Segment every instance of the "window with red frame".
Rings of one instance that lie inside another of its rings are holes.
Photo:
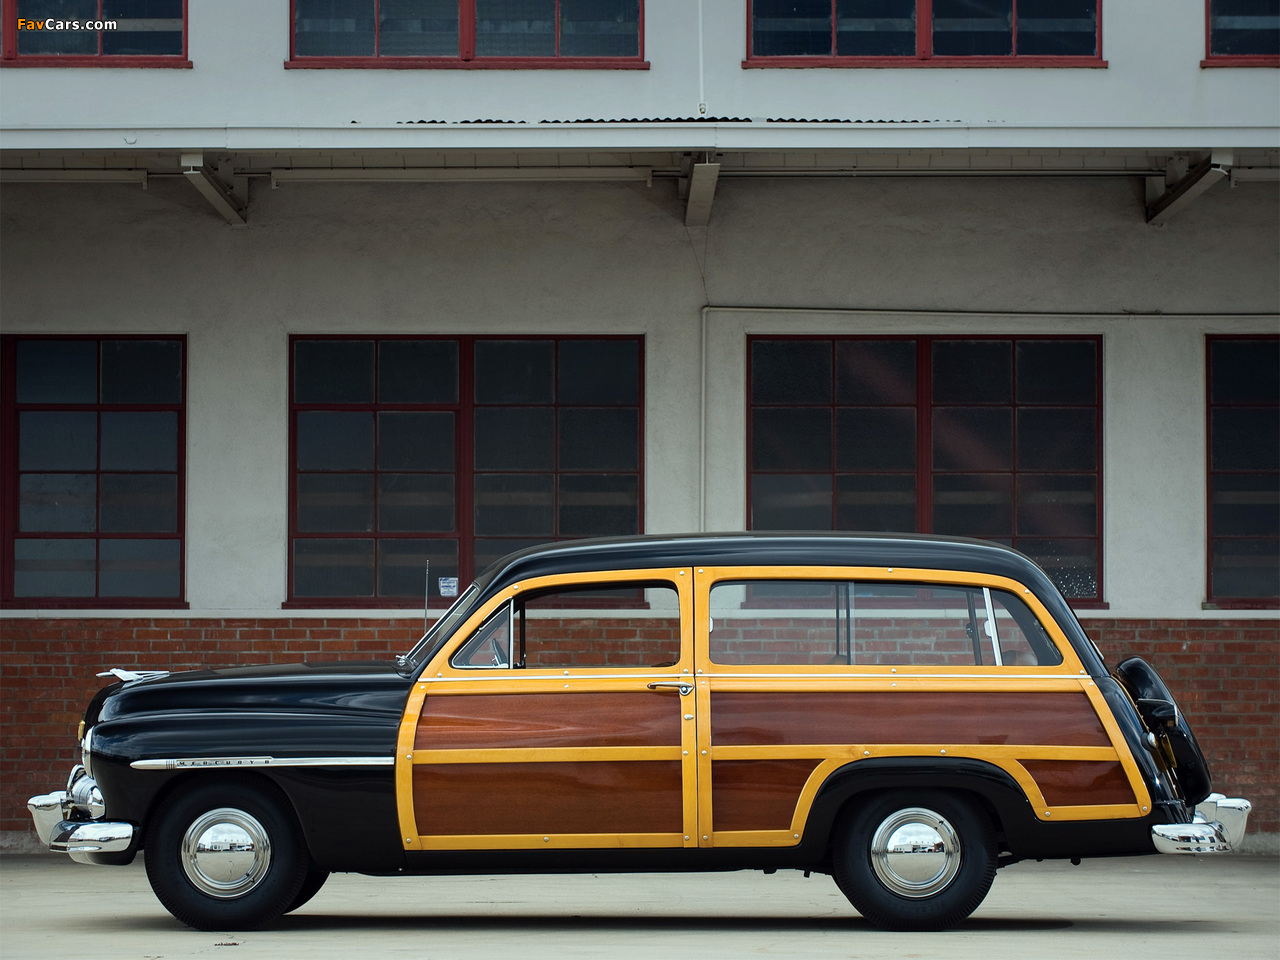
[[[785,62],[806,59],[835,63],[884,60],[906,64],[917,61],[1030,60],[1099,62],[1100,53],[1099,0],[749,0],[750,48],[748,60]]]
[[[0,28],[3,34],[3,58],[8,61],[29,61],[46,65],[97,65],[186,66],[186,0],[0,0]]]
[[[1280,601],[1280,337],[1209,337],[1207,341],[1208,395],[1208,538],[1209,600],[1226,605],[1275,607]]]
[[[5,604],[25,606],[65,606],[178,605],[183,591],[185,344],[182,338],[65,338],[9,337],[3,341],[4,502],[3,585]]]
[[[434,61],[517,65],[544,62],[550,65],[600,61],[609,64],[641,60],[641,0],[293,0],[293,61],[321,58],[429,66]]]
[[[290,602],[296,605],[421,605],[427,576],[430,604],[449,603],[456,580],[464,584],[491,562],[516,549],[559,539],[639,533],[641,527],[642,339],[525,337],[369,338],[296,337],[292,340],[291,421]]]
[[[1100,602],[1101,342],[1097,337],[869,337],[757,337],[749,340],[749,526],[756,530],[842,530],[933,533],[984,538],[1009,544],[1037,560],[1070,599]]]
[[[1280,0],[1207,0],[1207,59],[1239,63],[1254,63],[1273,66],[1280,65]]]

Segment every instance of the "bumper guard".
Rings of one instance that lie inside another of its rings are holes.
[[[119,855],[128,853],[133,842],[134,828],[131,823],[103,820],[105,809],[102,797],[94,780],[90,778],[82,765],[77,764],[72,771],[65,790],[32,797],[27,804],[41,842],[55,852],[64,852],[77,862],[94,864],[104,861],[96,855],[111,854],[110,863],[126,863]]]
[[[1169,854],[1209,854],[1228,853],[1238,850],[1246,828],[1247,820],[1252,808],[1250,801],[1239,798],[1229,798],[1215,792],[1197,806],[1192,822],[1154,825],[1151,829],[1153,842],[1158,852]]]

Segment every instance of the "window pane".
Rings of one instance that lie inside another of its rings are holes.
[[[1096,536],[1098,532],[1096,475],[1020,475],[1017,481],[1017,531],[1020,535],[1047,536]]]
[[[17,343],[16,399],[19,404],[71,403],[92,404],[98,400],[98,341],[63,340],[32,341],[28,340]]]
[[[831,410],[827,408],[819,409],[797,408],[756,408],[752,414],[752,463],[754,468],[766,470],[813,470],[830,469],[832,464]]]
[[[1024,56],[1091,56],[1097,54],[1096,6],[1098,0],[1017,0],[1017,54]]]
[[[301,597],[373,597],[374,577],[374,541],[370,539],[295,539],[294,544],[294,595]]]
[[[476,0],[476,56],[527,56],[550,57],[555,55],[555,0]]]
[[[517,618],[517,630],[524,634],[516,652],[524,651],[524,666],[528,669],[559,669],[578,667],[641,668],[675,664],[679,659],[681,637],[678,593],[667,584],[626,582],[557,590],[551,593],[528,595],[523,605],[526,614],[522,628]],[[562,611],[576,609],[585,611],[566,625]]]
[[[1097,539],[1026,539],[1020,538],[1014,541],[1013,546],[1033,559],[1042,567],[1053,582],[1066,597],[1091,599],[1099,596]]]
[[[458,33],[458,0],[381,0],[379,7],[379,55],[385,57],[408,56],[444,56],[455,57],[459,56]]]
[[[317,412],[298,412],[297,419],[297,467],[301,470],[357,470],[372,469],[374,461],[374,415],[370,413],[340,412]]]
[[[640,365],[640,343],[634,340],[566,340],[559,343],[558,374],[558,401],[563,404],[637,404],[640,393],[639,371]]]
[[[619,536],[639,533],[639,481],[637,476],[582,475],[564,475],[559,478],[559,535],[568,537]]]
[[[104,532],[174,533],[178,530],[177,476],[172,474],[103,474],[100,481],[101,497],[100,529]]]
[[[22,474],[19,481],[19,529],[24,532],[91,532],[96,529],[97,509],[97,484],[95,474]]]
[[[598,408],[561,409],[559,416],[559,467],[563,470],[635,470],[639,465],[638,411],[634,409]]]
[[[1211,523],[1214,536],[1258,536],[1274,538],[1280,536],[1280,474],[1274,473],[1254,474],[1215,474],[1211,476]]]
[[[475,532],[479,535],[540,536],[554,536],[553,479],[550,475],[504,474],[500,475],[477,475],[474,481]]]
[[[100,576],[99,581],[99,595],[105,597],[157,597],[174,598],[179,597],[181,541],[164,539],[104,540],[99,541]]]
[[[868,408],[843,408],[837,410],[836,468],[842,470],[913,470],[916,463],[916,412],[914,408],[872,407]]]
[[[117,30],[102,32],[103,53],[111,55],[182,55],[183,0],[102,0],[102,14],[104,19],[117,21]]]
[[[19,469],[25,471],[33,470],[68,471],[97,469],[97,414],[90,412],[66,411],[32,411],[19,414]]]
[[[832,348],[830,342],[823,340],[754,340],[751,344],[751,400],[757,404],[827,403],[831,402]]]
[[[1210,0],[1210,44],[1213,55],[1265,55],[1274,56],[1280,54],[1280,0]]]
[[[1013,421],[1012,410],[1008,408],[978,408],[947,408],[935,409],[933,417],[933,460],[935,469],[948,470],[1010,470],[1013,462]]]
[[[484,340],[475,342],[475,399],[477,403],[553,403],[554,342],[550,341],[494,341]]]
[[[1211,412],[1211,468],[1215,470],[1280,470],[1280,406],[1269,408],[1217,408]]]
[[[1217,339],[1209,341],[1210,359],[1210,402],[1216,404],[1255,403],[1276,405],[1280,400],[1280,338],[1251,340],[1229,340]]]
[[[837,0],[837,54],[843,56],[914,56],[916,52],[916,0]]]
[[[455,481],[453,474],[383,474],[378,477],[378,529],[385,532],[448,532],[456,529]]]
[[[101,415],[101,470],[145,470],[176,471],[178,463],[178,414],[174,412],[106,412]]]
[[[639,55],[639,0],[561,0],[561,31],[560,56],[634,57]]]
[[[370,56],[374,54],[374,0],[295,0],[295,51],[298,56]]]
[[[897,532],[912,532],[917,529],[916,508],[916,481],[914,475],[877,475],[849,476],[836,476],[836,529],[854,531]]]
[[[378,400],[382,403],[455,403],[458,399],[459,355],[457,341],[417,340],[382,340],[378,345]]]
[[[297,528],[299,532],[367,532],[373,529],[374,507],[374,478],[372,474],[300,474],[297,479]]]
[[[940,534],[986,538],[1007,537],[1013,533],[1012,477],[1008,475],[941,475],[934,478],[933,491],[933,531]]]
[[[503,407],[499,408],[480,408],[475,411],[474,450],[476,470],[549,470],[554,468],[555,455],[553,407]]]
[[[944,340],[933,343],[933,401],[938,404],[1009,403],[1012,399],[1012,355],[1010,342],[1001,340],[983,341],[958,341]]]
[[[1012,53],[1012,0],[933,0],[933,46],[935,55],[946,56],[1008,55]]]
[[[1022,340],[1016,346],[1017,384],[1017,402],[1023,404],[1095,404],[1097,397],[1097,343],[1093,341],[1056,341]]]
[[[295,342],[294,397],[295,403],[371,403],[374,396],[374,341],[328,340],[299,340]]]
[[[845,340],[836,344],[836,399],[838,403],[853,405],[886,404],[914,404],[916,400],[916,343],[909,340],[891,340],[881,341]]]
[[[386,470],[417,470],[451,472],[455,469],[455,444],[454,429],[455,415],[451,412],[381,412],[377,414],[378,438],[378,468]]]
[[[91,597],[95,595],[95,569],[96,541],[73,539],[46,540],[32,539],[16,539],[15,543],[15,597]]]
[[[828,474],[807,474],[779,475],[753,474],[752,479],[750,525],[753,530],[830,530],[832,526],[832,477]]]
[[[439,582],[441,578],[458,578],[458,545],[456,540],[432,539],[413,540],[396,539],[378,541],[378,595],[382,597],[405,597],[422,598],[429,582],[428,602],[453,599],[441,597]]]
[[[1097,464],[1097,414],[1094,408],[1024,408],[1019,410],[1017,417],[1017,466],[1023,470],[1093,470]]]
[[[756,0],[753,4],[753,55],[758,56],[812,55],[830,55],[832,48],[831,0]]]
[[[98,51],[98,31],[36,31],[24,30],[17,33],[19,54],[45,54],[96,55]],[[86,20],[97,18],[97,0],[21,0],[18,4],[18,17],[40,19],[48,18]]]
[[[1280,597],[1280,539],[1223,540],[1213,541],[1211,574],[1214,596],[1220,598],[1247,598],[1266,599]]]
[[[182,400],[182,343],[174,340],[153,341],[139,340],[104,340],[101,345],[102,357],[102,379],[101,390],[103,403],[155,403],[176,404]]]

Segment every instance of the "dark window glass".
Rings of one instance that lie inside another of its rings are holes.
[[[368,403],[374,400],[374,341],[340,340],[299,340],[295,346],[294,399],[297,403]]]
[[[1280,338],[1265,339],[1221,339],[1212,341],[1210,360],[1210,402],[1216,405],[1227,404],[1248,404],[1275,405],[1280,397]]]
[[[633,405],[638,402],[640,383],[640,344],[634,340],[565,340],[559,344],[558,377],[558,399],[561,404],[583,404],[598,405],[621,404]]]
[[[183,0],[102,0],[102,19],[117,21],[117,30],[102,31],[102,53],[109,55],[181,55],[183,51]]]
[[[333,596],[372,597],[374,593],[374,539],[295,539],[293,560],[294,572],[294,594],[300,597],[329,597]]]
[[[17,33],[19,54],[98,55],[99,31],[78,31],[24,30]],[[19,0],[17,7],[18,17],[41,20],[48,18],[72,20],[93,20],[98,18],[97,0]]]
[[[295,0],[295,53],[299,56],[370,56],[374,54],[375,22],[375,0]]]
[[[1098,534],[1097,483],[1095,474],[1078,475],[1023,474],[1017,478],[1017,534],[1025,536],[1063,535],[1093,537]]]
[[[1212,529],[1218,536],[1245,536],[1280,537],[1280,474],[1261,472],[1252,474],[1223,474],[1215,476],[1210,504]]]
[[[560,535],[569,537],[620,536],[635,532],[639,524],[639,481],[636,475],[562,475],[558,482],[558,523]]]
[[[1210,22],[1210,51],[1213,56],[1280,56],[1280,0],[1209,0]]]
[[[374,483],[372,474],[327,474],[299,474],[297,481],[297,528],[299,532],[369,532],[373,530],[374,508]]]
[[[1280,445],[1275,442],[1280,433],[1280,406],[1269,407],[1253,407],[1218,408],[1213,411],[1211,419],[1211,467],[1215,470],[1280,470]]]
[[[809,340],[753,340],[751,351],[751,394],[753,402],[759,404],[825,403],[831,402],[831,387],[832,377],[831,362],[832,348],[829,341]]]
[[[92,598],[96,595],[97,541],[77,539],[16,539],[14,543],[15,568],[14,583],[14,597],[19,598],[47,597],[70,598]]]
[[[830,0],[754,0],[752,7],[753,55],[761,56],[829,55],[832,51],[832,10]]]
[[[1094,409],[1087,407],[1071,408],[1026,408],[1019,410],[1017,417],[1017,465],[1020,470],[1042,470],[1051,471],[1066,466],[1072,469],[1091,470],[1097,466],[1097,421]]]
[[[1220,537],[1213,542],[1211,551],[1212,581],[1215,597],[1222,600],[1253,599],[1272,601],[1280,595],[1280,540],[1273,538],[1226,539]]]
[[[1090,340],[1020,340],[1016,347],[1017,385],[1017,402],[1021,404],[1094,404],[1097,392],[1097,343]]]
[[[97,505],[97,476],[92,474],[57,473],[53,474],[27,473],[20,476],[19,505],[19,529],[23,532],[91,532],[96,529]]]
[[[1017,54],[1025,56],[1092,56],[1097,54],[1096,0],[1017,0]]]
[[[385,532],[452,532],[456,522],[455,481],[453,474],[381,474],[378,478],[378,528]]]
[[[180,402],[182,394],[182,344],[172,340],[109,340],[102,343],[101,401],[110,404],[174,404]]]
[[[556,54],[556,0],[475,0],[476,20],[476,56],[551,57]]]
[[[420,602],[424,594],[433,597],[441,596],[440,579],[455,579],[459,578],[458,541],[446,539],[383,539],[378,541],[378,597],[407,598]]]
[[[562,470],[637,470],[639,465],[639,423],[638,410],[634,408],[562,408],[559,413],[559,465]]]
[[[124,597],[135,596],[165,598],[176,598],[179,594],[181,574],[180,559],[181,543],[172,539],[104,539],[99,541],[99,595],[105,597]]]
[[[116,470],[176,471],[178,460],[177,437],[177,414],[173,412],[121,412],[109,411],[101,413],[101,470]]]
[[[548,340],[495,340],[476,342],[474,349],[475,357],[475,399],[478,404],[494,404],[551,403],[554,399],[555,342]]]
[[[938,404],[978,404],[989,403],[1006,404],[1012,401],[1012,349],[1008,340],[938,340],[933,343],[933,401]]]
[[[843,56],[914,56],[916,52],[916,0],[836,0],[837,27],[836,54]]]
[[[523,549],[551,542],[549,538],[507,538],[495,539],[479,537],[475,541],[475,567],[478,574],[483,572],[488,566],[510,553]]]
[[[455,463],[455,439],[454,434],[455,416],[454,412],[394,412],[386,411],[377,413],[378,447],[378,468],[384,470],[412,470],[453,472]]]
[[[554,408],[548,407],[511,407],[480,408],[475,411],[475,465],[477,470],[550,470],[554,468],[555,458],[554,430],[555,426]]]
[[[756,407],[752,419],[752,464],[755,469],[808,471],[830,469],[832,465],[831,409],[789,408],[772,408]]]
[[[1013,464],[1013,417],[1011,408],[948,407],[935,409],[932,427],[933,449],[933,467],[940,470],[975,470],[990,471],[1009,470]]]
[[[838,408],[836,412],[837,431],[836,448],[836,468],[840,470],[914,470],[916,462],[916,412],[914,408],[886,407]]]
[[[19,414],[19,469],[36,471],[97,470],[97,433],[98,419],[96,413],[77,411],[25,411]]]
[[[64,403],[81,404],[93,404],[98,398],[98,342],[73,340],[21,341],[17,344],[17,402],[23,404]]]
[[[912,340],[842,340],[836,342],[836,399],[838,403],[853,405],[882,404],[914,404],[916,400],[916,343]]]
[[[984,538],[1007,538],[1013,534],[1013,487],[1011,475],[1003,474],[980,474],[958,475],[941,474],[934,477],[933,497],[934,513],[933,533]]]
[[[560,55],[567,57],[639,57],[639,0],[560,0],[561,20]]]
[[[458,399],[459,357],[457,341],[392,339],[381,341],[378,347],[378,400],[382,403],[455,403]]]
[[[177,479],[175,474],[102,474],[100,484],[101,499],[98,529],[112,533],[176,533],[178,529]]]
[[[379,26],[378,41],[378,55],[388,57],[415,56],[434,56],[457,57],[459,53],[459,11],[458,0],[379,0],[378,9]]]
[[[933,51],[936,56],[1007,56],[1013,54],[1013,0],[933,0]]]
[[[832,526],[832,477],[828,474],[757,474],[752,478],[750,527],[756,530],[830,530]]]
[[[867,475],[837,475],[836,480],[836,507],[835,526],[837,530],[858,531],[895,532],[915,530],[916,521],[916,479],[914,475],[871,474]]]
[[[372,413],[352,412],[304,411],[297,414],[297,467],[302,470],[363,470],[372,468],[374,461],[374,417]]]
[[[1100,585],[1098,581],[1099,559],[1097,539],[1032,539],[1016,538],[1012,545],[1020,551],[1035,559],[1066,597],[1094,597],[1100,593]]]
[[[554,536],[553,477],[549,474],[489,474],[476,476],[474,493],[475,528],[477,535]]]

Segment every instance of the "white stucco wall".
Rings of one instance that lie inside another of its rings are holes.
[[[0,192],[0,320],[6,333],[183,333],[188,336],[187,595],[192,615],[279,615],[285,592],[288,499],[287,344],[289,335],[312,333],[640,333],[646,335],[646,523],[650,533],[698,529],[704,485],[706,529],[741,529],[745,515],[744,347],[746,333],[1001,332],[1101,333],[1104,338],[1104,593],[1114,617],[1211,617],[1204,601],[1204,334],[1276,331],[1280,309],[1280,196],[1274,183],[1216,187],[1162,230],[1142,223],[1136,183],[1118,180],[734,181],[722,184],[710,227],[688,230],[673,185],[378,185],[255,187],[251,227],[233,231],[184,182],[156,180],[148,191],[126,186],[9,185]],[[702,320],[706,306],[706,475],[698,419],[703,397]]]

